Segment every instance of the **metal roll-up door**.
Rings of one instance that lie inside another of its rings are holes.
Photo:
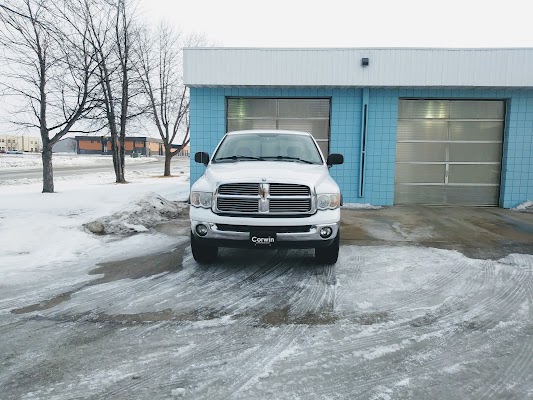
[[[400,100],[398,115],[396,170],[395,181],[395,204],[466,205],[496,206],[499,202],[502,148],[504,127],[505,101],[477,100]]]
[[[227,98],[227,132],[250,129],[271,129],[303,131],[311,133],[319,145],[326,158],[329,153],[330,99],[326,98],[301,99],[287,98],[271,99],[267,98]]]

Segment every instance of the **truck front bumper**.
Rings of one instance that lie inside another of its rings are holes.
[[[191,232],[199,242],[209,245],[221,247],[294,248],[307,248],[326,247],[332,244],[339,231],[340,210],[319,211],[314,215],[302,218],[242,218],[222,216],[212,213],[211,210],[195,209],[191,208]],[[258,244],[251,240],[256,236],[261,237],[269,235],[276,238],[272,245]],[[203,236],[198,234],[197,229],[198,225],[203,225],[208,229]],[[320,233],[322,228],[331,228],[331,234],[323,238]]]

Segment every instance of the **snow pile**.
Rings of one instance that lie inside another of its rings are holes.
[[[382,206],[379,206],[373,205],[369,203],[344,203],[342,207],[340,208],[349,210],[360,209],[373,210],[382,209]]]
[[[139,232],[144,232],[162,222],[182,217],[187,209],[187,204],[183,202],[170,201],[156,193],[151,192],[130,206],[109,216],[99,218],[83,225],[86,228],[93,233],[98,234],[119,234]]]
[[[525,202],[511,209],[518,211],[533,212],[533,201],[529,200]]]

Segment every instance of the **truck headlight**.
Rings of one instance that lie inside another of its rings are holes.
[[[339,207],[340,205],[340,194],[336,193],[338,194],[321,194],[317,195],[317,208],[320,210],[335,209]]]
[[[192,191],[190,195],[190,202],[192,206],[196,207],[207,208],[211,208],[212,204],[212,198],[213,196],[211,192],[204,192]]]

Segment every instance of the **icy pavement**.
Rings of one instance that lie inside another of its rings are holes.
[[[511,255],[501,260],[475,260],[453,251],[409,246],[342,246],[337,266],[314,265],[311,251],[222,251],[220,260],[209,266],[200,266],[192,259],[185,235],[171,243],[163,240],[163,254],[147,254],[127,260],[101,264],[84,279],[49,298],[31,304],[21,293],[0,302],[0,386],[4,398],[45,399],[67,399],[80,398],[169,399],[174,395],[189,399],[472,399],[500,398],[523,399],[533,397],[533,331],[531,303],[533,296],[533,255]],[[148,238],[142,233],[135,238]]]
[[[211,265],[198,265],[192,258],[188,242],[188,221],[183,218],[152,228],[161,211],[173,210],[168,202],[186,199],[189,188],[187,173],[173,178],[134,176],[130,184],[117,185],[99,175],[57,182],[57,194],[42,195],[39,184],[0,186],[0,399],[9,399],[341,399],[533,399],[533,250],[528,240],[533,232],[530,215],[503,210],[397,209],[343,211],[343,238],[339,261],[334,267],[315,264],[312,250],[266,251],[221,250],[219,259]],[[82,224],[96,220],[133,225],[137,234],[93,236]],[[457,241],[477,251],[454,251]],[[505,243],[497,252],[489,251],[494,244]],[[488,256],[472,258],[464,254],[483,253]],[[185,167],[177,163],[177,173]]]

